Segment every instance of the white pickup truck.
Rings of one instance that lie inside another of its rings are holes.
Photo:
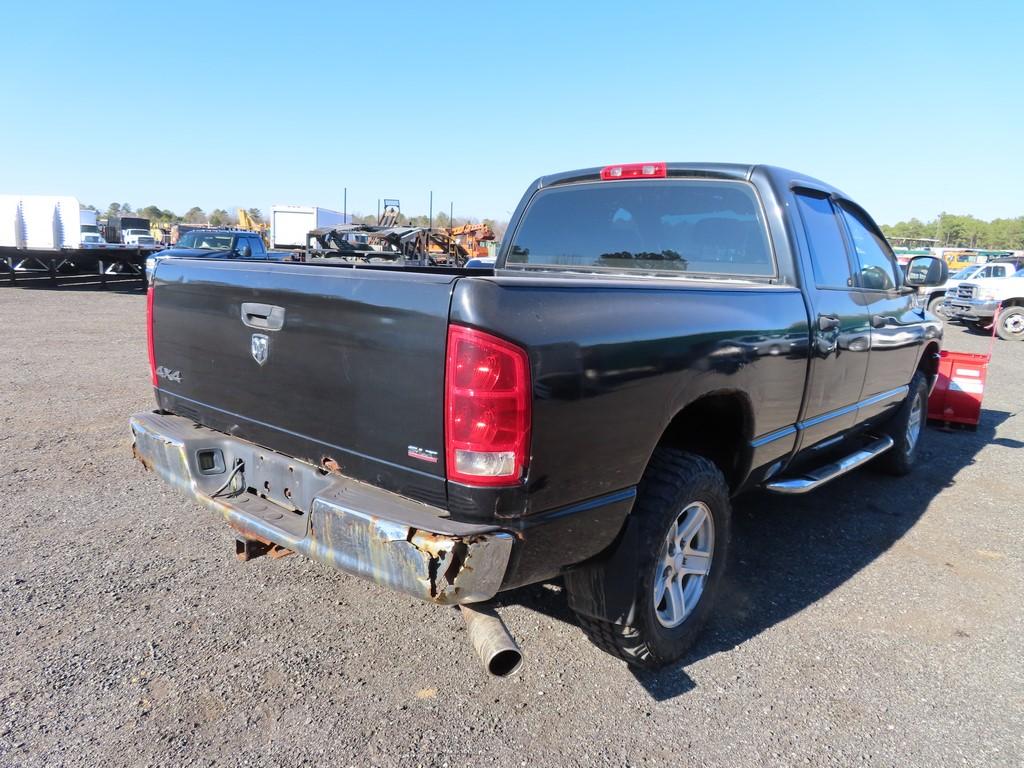
[[[1018,269],[1024,266],[1019,260],[1006,260],[969,265],[952,274],[945,284],[930,291],[928,302],[928,310],[944,319],[953,319],[954,315],[948,305],[956,298],[958,287],[964,282],[992,278],[1003,278],[1012,276]]]
[[[157,242],[149,230],[139,229],[125,229],[123,232],[123,241],[126,245],[141,246],[155,246]]]
[[[995,332],[1004,340],[1024,341],[1024,268],[1009,277],[990,277],[961,282],[956,289],[955,296],[948,297],[944,306],[948,317],[960,320],[968,326],[979,328],[990,326],[999,309]]]

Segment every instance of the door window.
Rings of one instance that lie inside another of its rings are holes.
[[[893,291],[896,286],[896,263],[887,245],[871,226],[864,221],[861,214],[845,207],[840,208],[846,222],[859,263],[858,279],[857,283],[859,287],[875,290]]]
[[[807,192],[798,192],[795,196],[807,239],[814,272],[816,285],[820,288],[832,288],[847,289],[853,285],[853,276],[839,222],[831,202],[827,197]]]
[[[262,257],[266,255],[265,248],[262,239],[258,237],[248,237],[247,241],[254,257]]]

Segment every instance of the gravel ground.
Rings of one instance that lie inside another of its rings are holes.
[[[230,532],[216,518],[175,494],[131,459],[126,418],[151,404],[144,336],[144,296],[135,292],[0,288],[0,525],[6,546],[0,569],[0,766],[115,765],[661,765],[670,761],[701,765],[1021,765],[1024,758],[1024,666],[1021,662],[1024,555],[1020,463],[1024,418],[1017,413],[1024,345],[997,341],[981,428],[976,432],[927,431],[920,470],[901,481],[863,470],[805,498],[781,499],[755,493],[737,502],[735,561],[718,617],[686,662],[659,674],[638,675],[590,645],[572,621],[559,584],[541,585],[506,595],[503,614],[527,656],[525,672],[505,682],[486,678],[472,654],[458,613],[416,602],[296,557],[236,562]],[[984,352],[988,340],[951,327],[947,347]]]

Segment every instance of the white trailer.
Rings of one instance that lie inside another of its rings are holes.
[[[16,195],[0,195],[0,247],[23,249],[30,251],[51,251],[79,247],[81,240],[80,204],[76,198],[68,196]]]
[[[0,195],[0,273],[6,273],[9,282],[15,283],[19,274],[41,273],[55,283],[58,274],[79,273],[95,270],[102,286],[108,274],[141,275],[144,257],[159,247],[142,243],[130,246],[118,243],[107,243],[99,229],[95,211],[83,211],[77,198],[70,196],[19,195]]]
[[[318,228],[350,223],[352,218],[340,212],[316,206],[275,205],[271,206],[271,248],[305,248],[307,233]]]

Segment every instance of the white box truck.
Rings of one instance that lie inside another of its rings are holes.
[[[106,244],[99,227],[97,211],[93,210],[82,209],[80,212],[80,226],[81,244],[82,248],[97,247]]]
[[[276,249],[303,248],[306,244],[306,234],[312,230],[320,228],[339,225],[351,222],[351,217],[340,212],[316,206],[274,205],[271,208],[271,247]]]

